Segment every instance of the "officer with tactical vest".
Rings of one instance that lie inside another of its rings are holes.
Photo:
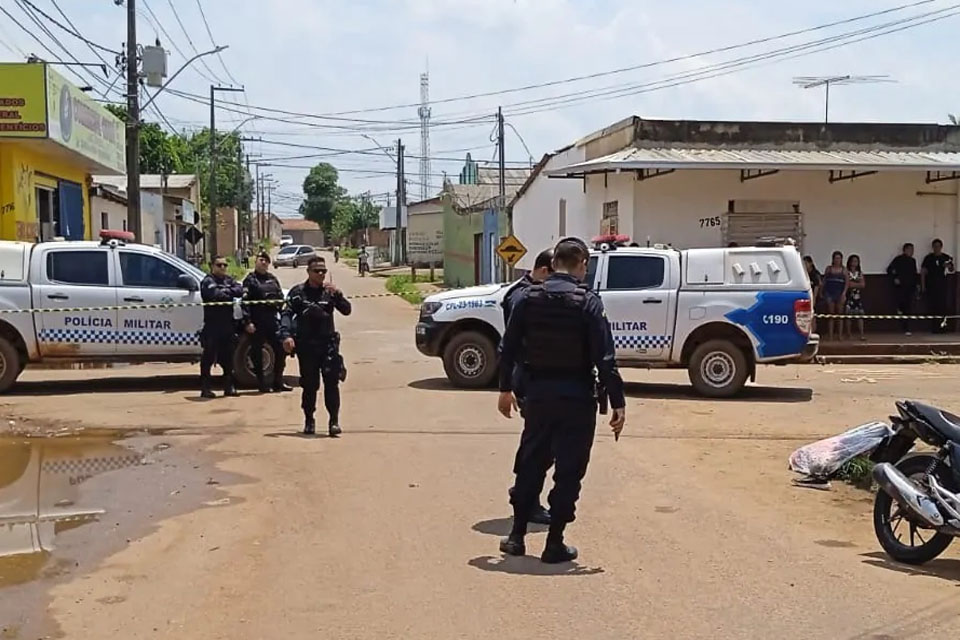
[[[242,286],[227,274],[228,263],[225,257],[217,255],[212,258],[211,265],[211,273],[202,280],[200,287],[201,298],[204,303],[220,303],[213,305],[208,305],[203,308],[204,324],[200,335],[202,348],[201,363],[201,397],[207,399],[215,398],[211,381],[211,370],[214,363],[218,361],[223,372],[224,396],[238,396],[233,377],[233,356],[235,345],[237,321],[234,317],[234,309],[229,303],[241,297],[243,293]]]
[[[502,304],[504,316],[504,326],[508,325],[511,312],[516,302],[527,288],[535,284],[543,282],[552,272],[553,249],[549,248],[538,254],[535,260],[533,270],[515,283],[505,293]],[[514,385],[513,390],[522,418],[525,400],[522,382],[522,368],[518,362],[514,368]],[[539,502],[530,515],[530,523],[550,525],[550,512],[544,507]],[[518,473],[520,461],[519,455],[515,460],[514,473]],[[514,488],[510,488],[509,495],[513,496]]]
[[[279,337],[279,315],[284,297],[283,290],[276,276],[269,271],[271,260],[269,253],[262,251],[257,255],[254,270],[243,280],[244,300],[253,303],[248,305],[246,331],[251,335],[250,354],[260,393],[291,391],[283,382],[283,374],[285,367],[285,353]],[[274,355],[274,365],[269,385],[263,370],[263,346],[269,345]]]
[[[324,403],[328,413],[328,433],[330,437],[338,437],[342,432],[339,422],[340,401],[339,384],[345,377],[346,371],[339,351],[340,337],[335,328],[334,312],[338,311],[343,315],[351,315],[352,306],[341,291],[334,285],[325,281],[327,271],[325,260],[317,256],[309,259],[307,267],[308,280],[290,289],[281,317],[280,335],[283,340],[283,347],[291,356],[295,351],[298,358],[302,391],[301,405],[304,415],[304,435],[314,435],[316,425],[314,417],[319,386],[322,378],[324,389]]]
[[[549,495],[551,522],[546,545],[541,555],[542,563],[561,563],[577,558],[577,548],[566,545],[563,537],[566,525],[575,520],[575,506],[588,463],[596,426],[597,401],[593,371],[596,366],[601,385],[607,389],[613,411],[610,423],[612,431],[618,438],[625,421],[625,401],[622,380],[616,366],[612,335],[599,297],[584,284],[590,249],[578,238],[566,238],[556,245],[553,262],[555,272],[542,283],[529,286],[517,299],[501,343],[499,411],[508,419],[518,404],[514,395],[513,370],[515,363],[522,363],[526,401],[524,411],[524,428],[517,456],[516,484],[511,500],[514,507],[513,527],[509,536],[501,541],[499,550],[509,555],[524,555],[527,525],[542,489],[551,460],[555,456],[554,488]]]

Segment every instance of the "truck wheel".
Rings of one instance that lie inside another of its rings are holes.
[[[240,338],[234,353],[233,361],[235,382],[239,387],[248,388],[254,388],[258,386],[258,382],[254,372],[250,352],[252,340],[249,334],[244,333]],[[263,344],[263,364],[265,375],[269,376],[273,370],[274,354],[269,344]]]
[[[490,338],[482,333],[475,331],[465,331],[456,335],[449,341],[444,350],[443,361],[445,372],[448,378],[455,386],[463,388],[484,388],[489,386],[495,377],[497,368],[495,346]]]
[[[5,392],[11,388],[22,371],[24,366],[16,349],[8,340],[0,337],[0,392]]]
[[[729,397],[738,393],[743,387],[749,374],[749,369],[746,356],[740,348],[728,340],[718,339],[708,341],[698,346],[692,354],[688,367],[689,378],[694,388],[700,395],[717,398]]]

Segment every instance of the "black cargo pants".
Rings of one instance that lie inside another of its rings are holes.
[[[525,422],[516,461],[516,481],[511,500],[518,514],[529,514],[537,504],[551,463],[555,464],[553,488],[547,498],[552,520],[557,523],[567,523],[575,520],[575,506],[580,494],[582,480],[586,473],[595,432],[597,405],[593,399],[568,399],[532,400],[528,398],[524,406]]]
[[[330,424],[339,424],[339,415],[341,403],[339,388],[342,366],[342,361],[339,351],[338,335],[326,341],[296,345],[300,374],[300,385],[302,389],[301,407],[306,416],[313,416],[316,410],[317,394],[322,379],[324,390],[324,404],[328,414]]]

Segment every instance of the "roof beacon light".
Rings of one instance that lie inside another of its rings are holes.
[[[135,235],[129,231],[104,229],[99,233],[101,242],[106,243],[110,241],[116,241],[124,243],[131,243],[135,241]]]
[[[604,234],[602,235],[596,236],[591,240],[596,250],[605,251],[614,250],[618,247],[626,246],[630,241],[630,237],[624,234]]]

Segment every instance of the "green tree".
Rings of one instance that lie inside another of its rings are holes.
[[[379,216],[379,208],[367,199],[362,197],[345,198],[336,204],[333,215],[331,229],[332,237],[341,241],[352,233],[377,223]]]
[[[305,198],[299,210],[304,217],[315,222],[326,232],[330,232],[333,224],[334,214],[339,203],[343,201],[347,191],[339,185],[337,170],[331,165],[327,163],[320,163],[311,169],[303,183],[303,190]]]

